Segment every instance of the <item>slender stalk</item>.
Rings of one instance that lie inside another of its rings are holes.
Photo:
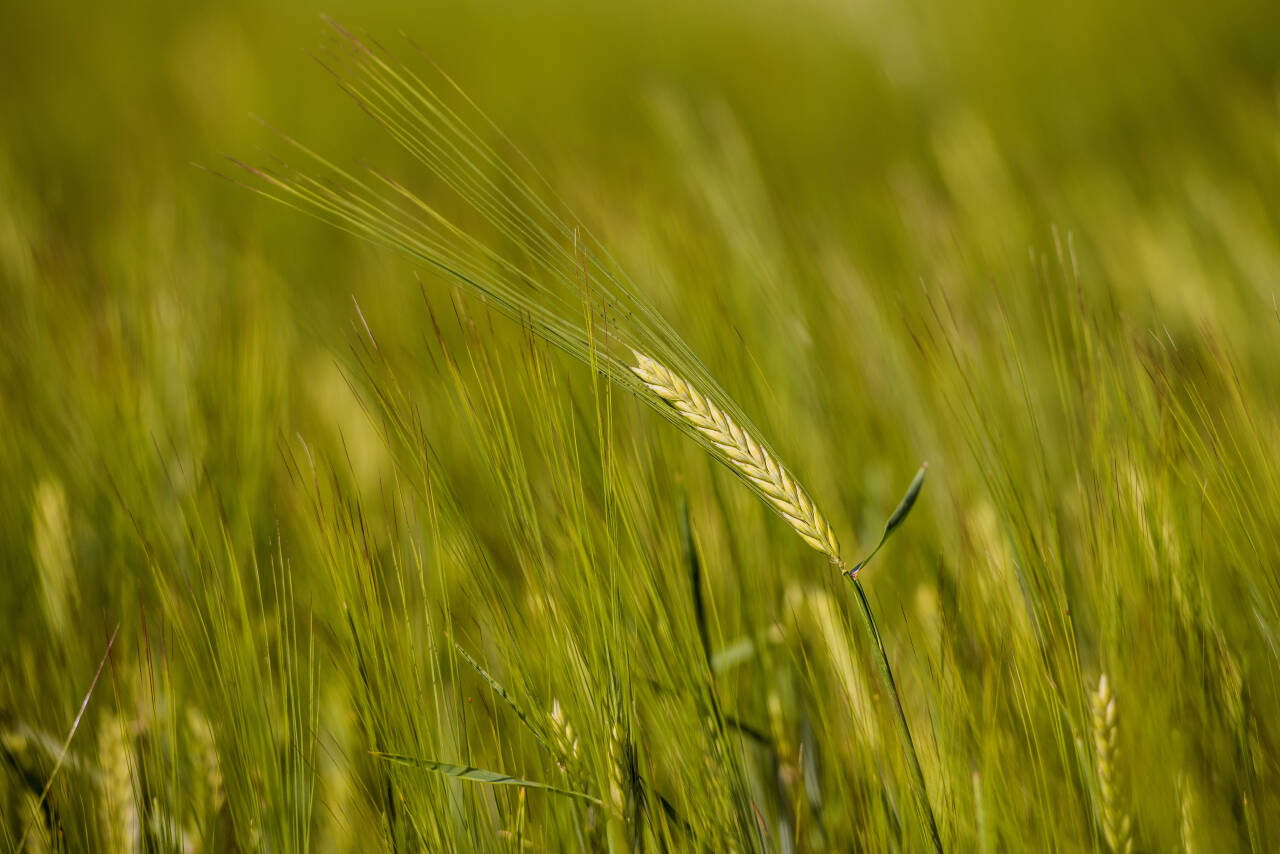
[[[850,573],[845,573],[855,590],[864,622],[871,636],[877,655],[878,668],[894,705],[899,735],[912,772],[912,787],[916,796],[917,810],[928,826],[934,851],[941,853],[943,849],[933,811],[929,799],[922,770],[885,649],[880,637],[871,608],[860,581]]]

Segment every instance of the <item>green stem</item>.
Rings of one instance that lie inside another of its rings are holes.
[[[936,822],[929,799],[922,770],[885,649],[880,637],[869,603],[861,584],[852,574],[846,574],[855,590],[865,624],[869,630],[877,656],[879,670],[895,708],[899,735],[912,772],[912,785],[916,798],[918,811],[928,826],[934,850],[940,854],[943,850]]]

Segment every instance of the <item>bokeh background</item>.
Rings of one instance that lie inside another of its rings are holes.
[[[1106,671],[1124,714],[1125,799],[1140,848],[1262,851],[1280,843],[1277,695],[1280,349],[1280,5],[1266,0],[1083,2],[486,2],[330,3],[322,11],[413,62],[415,42],[501,126],[619,260],[821,500],[846,543],[871,543],[921,458],[933,462],[933,479],[891,563],[869,582],[898,666],[948,848],[1106,850],[1087,696]],[[405,387],[456,503],[458,537],[483,548],[509,595],[471,588],[459,558],[438,590],[400,600],[404,613],[452,602],[464,641],[523,702],[549,714],[560,652],[523,665],[519,648],[568,640],[519,615],[529,560],[514,532],[533,520],[564,525],[554,503],[513,510],[511,482],[560,482],[533,439],[476,443],[466,397],[503,388],[486,370],[458,380],[442,369],[428,305],[457,353],[483,351],[509,376],[513,424],[550,417],[520,395],[521,331],[398,258],[264,200],[206,171],[282,148],[255,115],[342,163],[370,162],[401,177],[420,169],[347,99],[311,55],[326,31],[314,5],[287,3],[7,3],[0,16],[0,725],[5,730],[0,840],[93,848],[352,848],[372,838],[412,846],[510,847],[526,795],[480,795],[452,780],[450,808],[408,822],[383,802],[367,733],[415,732],[416,746],[537,777],[545,770],[499,700],[433,741],[430,724],[368,723],[378,692],[354,677],[353,647],[396,648],[389,629],[343,628],[333,552],[297,460],[328,460],[339,507],[365,501],[376,562],[398,553],[394,485],[415,480],[369,406],[359,354],[366,321]],[[768,633],[811,593],[843,614],[845,591],[735,480],[642,408],[623,404],[614,426],[638,528],[632,572],[666,580],[623,601],[627,622],[646,622],[680,587],[678,495],[687,495],[716,616],[716,647]],[[809,850],[923,845],[889,729],[852,738],[837,710],[867,711],[819,671],[771,663],[766,676],[732,676],[724,689],[787,758],[780,733],[819,732],[826,800],[787,838],[788,799],[753,798],[765,836],[738,836],[738,845]],[[666,722],[641,734],[653,780],[687,822],[718,821],[671,759],[699,740],[661,745],[676,712],[638,711]],[[254,748],[250,666],[216,673],[216,661],[259,654],[276,663],[270,695],[313,709]],[[568,834],[596,820],[553,802],[529,807],[530,845],[591,848],[599,839]],[[637,658],[697,636],[687,615],[634,641]],[[598,693],[576,693],[582,737],[613,738]],[[591,384],[580,369],[547,355],[583,408],[567,419],[590,426]],[[438,697],[489,690],[465,664],[433,684]],[[875,717],[874,675],[851,623],[852,666]],[[264,783],[260,766],[314,736],[320,746]],[[116,626],[120,630],[81,726],[73,720]],[[236,603],[239,578],[272,577],[261,605]],[[779,776],[742,759],[743,791]],[[578,572],[562,541],[545,572]],[[495,611],[525,628],[503,641]],[[178,768],[220,769],[190,784]]]

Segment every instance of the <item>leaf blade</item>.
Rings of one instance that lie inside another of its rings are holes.
[[[459,765],[412,757],[407,755],[374,751],[370,751],[370,755],[383,761],[415,768],[475,783],[490,785],[515,786],[562,795],[586,801],[596,805],[601,805],[603,801],[593,795],[553,786],[548,784],[516,777],[500,772],[471,766]]]

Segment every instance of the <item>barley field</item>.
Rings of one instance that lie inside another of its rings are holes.
[[[1024,4],[1015,0],[387,2],[99,4],[55,0],[0,9],[0,851],[120,852],[322,851],[1273,852],[1280,846],[1280,5],[1264,0]]]

